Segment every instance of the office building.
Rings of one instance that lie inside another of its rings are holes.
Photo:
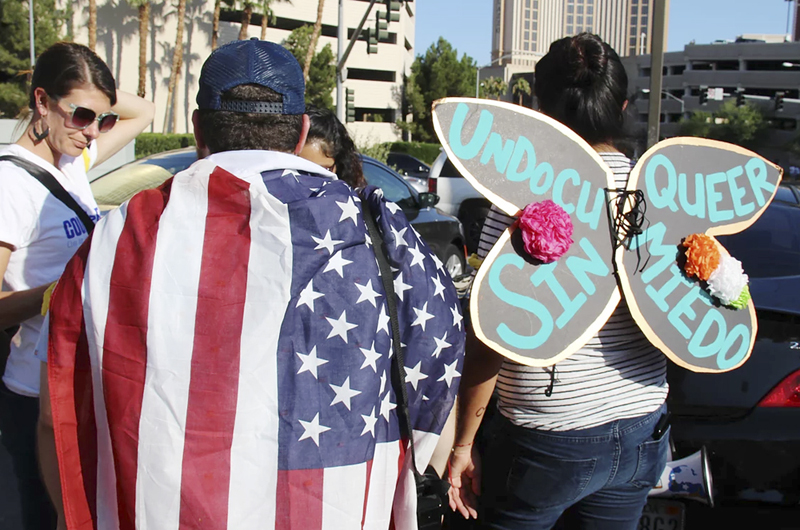
[[[406,0],[400,9],[398,21],[388,23],[387,31],[378,42],[377,53],[368,53],[368,41],[362,36],[352,49],[347,64],[349,75],[343,86],[354,90],[355,120],[347,125],[359,146],[399,139],[401,134],[393,124],[400,116],[400,97],[404,75],[409,75],[414,58],[415,2]],[[168,85],[177,30],[176,11],[171,2],[151,2],[151,21],[146,53],[148,62],[146,98],[155,101],[157,110],[151,131],[192,132],[191,120],[201,65],[210,53],[214,0],[187,0],[184,35],[184,59],[177,90],[175,128],[171,115],[166,117]],[[126,2],[111,0],[98,0],[97,52],[109,65],[121,90],[137,93],[139,46],[137,11]],[[314,24],[317,13],[317,1],[296,1],[290,2],[272,2],[270,6],[275,16],[266,29],[266,40],[282,43],[294,29],[306,24]],[[324,6],[321,35],[316,50],[330,43],[335,57],[337,53],[338,1],[327,1]],[[75,42],[87,43],[88,0],[59,0],[64,8],[71,1],[73,14],[71,25]],[[242,11],[222,9],[218,44],[224,44],[238,38]],[[358,0],[344,0],[344,18],[348,36],[354,33],[370,3]],[[262,17],[256,9],[248,28],[246,36],[260,38]],[[380,0],[375,5],[363,29],[376,27],[376,12],[386,12],[386,1]],[[332,95],[335,104],[335,89]]]

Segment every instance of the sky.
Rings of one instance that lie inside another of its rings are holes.
[[[735,39],[738,35],[756,33],[785,34],[787,24],[787,8],[792,4],[784,0],[670,0],[670,7],[668,31],[668,51],[679,51],[693,39],[698,43],[709,43],[718,39]],[[492,0],[416,0],[416,54],[421,54],[442,36],[458,50],[459,56],[465,52],[483,66],[491,60]]]

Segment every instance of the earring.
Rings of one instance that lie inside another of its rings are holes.
[[[46,138],[49,134],[49,128],[45,123],[45,127],[40,134],[38,131],[37,133],[36,128],[36,124],[34,124],[32,128],[32,132],[37,142],[40,142]]]

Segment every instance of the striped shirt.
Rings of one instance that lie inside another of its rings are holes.
[[[591,428],[612,421],[645,415],[657,410],[665,400],[668,392],[665,356],[648,341],[633,319],[623,298],[605,325],[579,351],[550,367],[529,367],[506,359],[501,367],[495,392],[500,412],[516,425],[550,431],[562,431]],[[485,222],[478,249],[479,257],[484,258],[502,233],[516,219],[506,215],[493,206]],[[625,188],[632,166],[631,160],[620,153],[599,153],[613,172],[617,188]]]

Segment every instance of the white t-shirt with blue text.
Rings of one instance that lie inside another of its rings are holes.
[[[2,291],[22,291],[50,283],[59,278],[69,260],[87,237],[86,229],[73,211],[50,193],[44,186],[28,173],[10,162],[4,161],[0,163],[0,240],[13,248],[2,282]],[[20,146],[12,145],[0,150],[0,155],[16,155],[34,163],[51,173],[95,222],[99,219],[99,212],[87,178],[87,170],[97,158],[96,144],[92,142],[86,152],[86,156],[72,157],[62,156],[58,168]],[[13,338],[3,381],[10,390],[22,395],[38,397],[40,364],[34,353],[43,319],[37,316],[22,323],[19,330]]]

